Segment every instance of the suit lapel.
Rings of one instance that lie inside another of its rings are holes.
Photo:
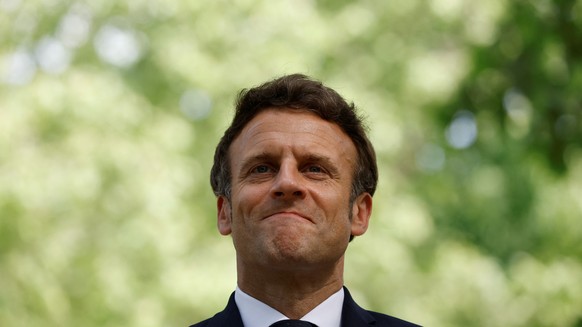
[[[232,293],[229,299],[228,303],[226,307],[223,311],[216,314],[209,322],[207,326],[210,327],[243,327],[242,319],[234,298],[234,293]]]
[[[365,310],[360,307],[353,299],[347,288],[344,287],[344,299],[342,312],[341,327],[349,327],[368,326],[375,323],[376,319]]]

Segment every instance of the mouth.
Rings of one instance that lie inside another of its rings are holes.
[[[312,222],[312,220],[308,217],[300,213],[292,211],[280,211],[282,212],[277,212],[269,215],[264,218],[265,219],[298,219],[300,220]]]

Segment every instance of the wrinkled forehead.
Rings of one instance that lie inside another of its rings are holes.
[[[350,137],[336,124],[323,119],[314,113],[306,110],[288,109],[277,109],[265,109],[250,120],[231,144],[229,151],[229,155],[232,163],[250,152],[257,151],[271,151],[275,148],[281,149],[286,148],[307,152],[322,153],[337,160],[344,159],[350,162],[355,161],[357,154],[355,147]]]

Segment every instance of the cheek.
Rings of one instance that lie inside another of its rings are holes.
[[[318,198],[320,202],[324,202],[328,205],[332,204],[337,207],[341,204],[349,202],[350,192],[350,188],[344,185],[336,185],[338,184],[332,186],[313,189],[312,192],[314,194],[314,198]],[[342,205],[342,209],[346,208]]]
[[[258,186],[248,186],[240,189],[233,193],[233,201],[239,204],[236,208],[232,208],[236,211],[232,212],[237,216],[241,215],[245,216],[249,215],[256,206],[266,199],[267,195],[266,187],[262,187],[257,185]]]
[[[349,217],[352,209],[349,202],[349,193],[343,192],[336,190],[329,190],[326,192],[320,192],[314,195],[314,199],[319,208],[323,210],[328,219],[343,219],[344,216],[349,221]]]

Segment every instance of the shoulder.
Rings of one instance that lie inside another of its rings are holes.
[[[241,322],[240,317],[233,316],[229,316],[225,311],[217,313],[215,316],[199,322],[189,326],[190,327],[207,327],[230,326],[234,326],[232,327],[238,326],[243,327],[242,320]]]
[[[243,326],[242,320],[237,306],[234,297],[234,291],[230,297],[227,305],[224,310],[218,313],[212,317],[192,325],[189,327],[210,327],[227,326],[232,327]]]
[[[420,325],[415,324],[395,317],[380,313],[371,311],[366,311],[376,320],[375,326],[396,327],[420,327]]]
[[[357,326],[372,325],[378,327],[420,327],[418,325],[384,314],[364,309],[357,304],[353,299],[347,288],[344,287],[344,301],[342,315],[342,326]]]
[[[208,318],[210,319],[207,319],[198,323],[188,326],[190,327],[203,327],[208,326],[209,323],[212,318]]]

